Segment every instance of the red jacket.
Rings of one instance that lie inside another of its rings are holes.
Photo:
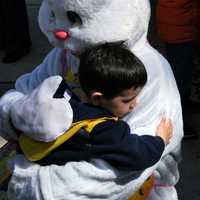
[[[157,0],[156,17],[156,23],[158,35],[162,41],[170,43],[180,43],[195,40],[200,36],[199,34],[200,30],[200,0]]]

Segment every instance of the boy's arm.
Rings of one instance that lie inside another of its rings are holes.
[[[118,168],[127,168],[133,170],[143,170],[153,165],[160,160],[162,154],[165,146],[164,141],[160,137],[156,136],[156,137],[147,135],[141,136],[134,134],[130,134],[130,130],[128,125],[122,121],[118,122],[112,121],[106,121],[108,122],[101,123],[96,126],[95,127],[90,134],[83,132],[78,133],[71,138],[44,158],[37,162],[41,165],[47,165],[54,164],[61,165],[67,162],[74,161],[89,160],[93,158],[100,158],[114,166]]]
[[[93,143],[91,148],[93,148],[93,153],[97,155],[97,157],[101,158],[109,162],[121,167],[127,167],[133,170],[143,170],[153,165],[159,161],[165,148],[165,144],[161,137],[147,135],[139,136],[135,134],[130,134],[130,129],[128,125],[124,122],[120,120],[121,121],[115,122],[110,121],[100,125],[96,127],[91,135]]]

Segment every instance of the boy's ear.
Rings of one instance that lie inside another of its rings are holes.
[[[100,92],[96,91],[92,91],[90,97],[92,104],[97,106],[101,105],[102,97],[103,99],[103,94]]]

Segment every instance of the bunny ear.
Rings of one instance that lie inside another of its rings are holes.
[[[43,82],[40,86],[40,92],[39,92],[40,94],[39,95],[43,97],[44,99],[44,97],[48,98],[48,97],[52,98],[54,96],[62,81],[63,80],[61,76],[53,76],[49,78],[48,78],[45,80]]]

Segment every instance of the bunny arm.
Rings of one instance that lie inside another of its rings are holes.
[[[16,90],[11,90],[5,94],[3,96],[0,100],[0,116],[1,120],[0,127],[0,135],[7,140],[13,139],[17,139],[16,129],[12,126],[11,121],[15,127],[21,131],[28,133],[33,137],[37,133],[48,135],[49,133],[49,138],[44,138],[41,136],[40,140],[48,141],[53,139],[62,133],[68,128],[71,123],[72,113],[70,108],[66,99],[54,99],[53,96],[60,83],[62,78],[57,76],[47,84],[42,83],[42,81],[50,76],[56,75],[61,73],[60,67],[60,63],[61,49],[56,49],[56,48],[51,51],[40,65],[31,73],[23,75],[17,80],[16,85]]]

